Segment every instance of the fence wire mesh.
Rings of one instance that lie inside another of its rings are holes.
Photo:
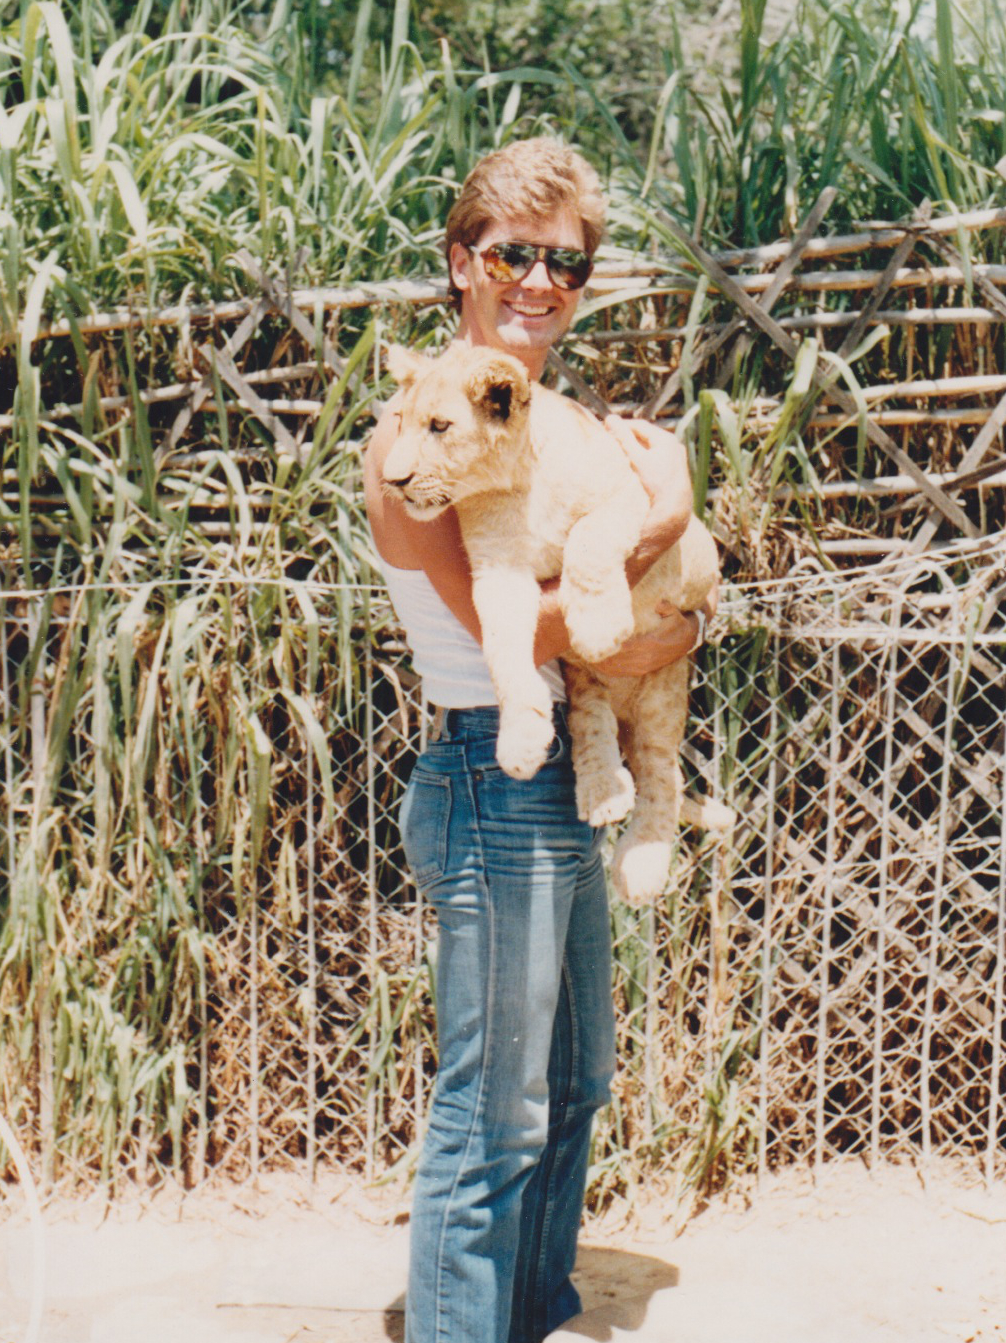
[[[842,575],[808,569],[787,579],[725,591],[717,635],[696,659],[685,770],[695,786],[731,804],[739,821],[727,838],[683,830],[668,892],[651,910],[612,905],[620,1063],[612,1106],[600,1117],[591,1176],[597,1201],[658,1171],[684,1191],[789,1163],[818,1164],[851,1152],[873,1161],[955,1155],[988,1177],[1006,1169],[1003,1100],[1006,820],[1006,540],[957,547]],[[86,605],[75,592],[63,605],[44,650],[33,644],[34,597],[6,602],[3,740],[4,869],[8,887],[0,989],[4,1105],[45,1179],[219,1174],[240,1181],[276,1167],[312,1172],[320,1162],[367,1176],[406,1171],[415,1157],[435,1070],[435,926],[410,880],[397,840],[396,809],[427,714],[404,649],[378,620],[361,633],[355,692],[310,700],[323,737],[313,736],[288,695],[258,704],[259,798],[227,813],[225,751],[202,751],[202,777],[189,778],[169,738],[158,739],[147,804],[173,813],[160,865],[109,839],[115,901],[97,911],[87,902],[94,855],[61,848],[61,832],[82,789],[97,786],[93,746],[100,697],[85,696],[61,726],[51,670],[87,634]],[[188,695],[196,716],[220,714],[221,672],[205,667],[169,686],[170,648],[155,669],[167,696]],[[37,736],[65,730],[76,743],[65,778],[46,781]],[[114,955],[110,927],[135,920],[132,980]],[[183,904],[153,892],[197,872]],[[207,836],[228,826],[226,860],[213,861]],[[143,962],[138,945],[162,938],[172,955]],[[19,680],[6,664],[35,654],[34,674]],[[103,1084],[79,1060],[86,1053],[106,1057]],[[168,1041],[155,1039],[157,1013],[172,1025]],[[182,962],[197,968],[182,1003]],[[151,610],[148,644],[157,644],[159,618]]]

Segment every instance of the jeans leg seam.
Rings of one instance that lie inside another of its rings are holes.
[[[488,918],[489,950],[485,1010],[483,1019],[486,1024],[479,1091],[473,1110],[463,1156],[459,1162],[451,1190],[445,1205],[437,1254],[434,1336],[438,1340],[443,1337],[441,1304],[443,1297],[444,1251],[451,1211],[462,1176],[467,1168],[473,1137],[482,1112],[490,1060],[490,1033],[488,1027],[491,1017],[495,954],[495,913],[490,898],[478,811],[469,769],[466,761],[465,770],[467,787],[474,820],[473,829],[479,842],[480,877],[485,895]]]
[[[553,1163],[543,1184],[542,1200],[544,1204],[539,1232],[540,1237],[528,1283],[530,1298],[535,1305],[531,1324],[535,1337],[539,1337],[546,1326],[557,1327],[549,1320],[543,1295],[548,1267],[548,1251],[558,1205],[558,1198],[554,1182],[556,1169]],[[565,1111],[560,1128],[570,1126],[571,1110],[576,1092],[584,1087],[582,1077],[578,1088],[576,1080],[580,1075],[584,1052],[585,1031],[584,1015],[579,1009],[584,1005],[574,994],[574,978],[570,971],[568,960],[564,954],[562,965],[562,977],[565,984],[569,1015],[569,1060],[565,1081]],[[555,1153],[558,1143],[553,1145],[550,1140],[549,1147]],[[576,919],[575,903],[571,918]]]
[[[548,1241],[555,1204],[554,1174],[556,1143],[552,1148],[552,1163],[545,1181],[544,1213],[542,1221],[532,1294],[532,1300],[542,1308],[541,1295],[545,1277]],[[570,1015],[570,1055],[568,1072],[565,1080],[564,1113],[558,1128],[562,1128],[567,1122],[572,1090],[572,1079],[575,1074],[578,1035],[571,976],[564,956],[561,975],[565,983]],[[534,1321],[537,1328],[544,1328],[544,1319]]]

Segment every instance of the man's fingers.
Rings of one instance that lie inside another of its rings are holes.
[[[627,451],[634,452],[639,450],[643,445],[631,422],[625,420],[613,414],[606,417],[604,421],[604,426],[620,443]]]
[[[630,423],[614,415],[609,415],[604,422],[605,427],[625,453],[637,473],[643,474],[647,465],[647,448]]]
[[[683,444],[672,431],[663,428],[649,421],[638,419],[623,419],[615,415],[609,415],[604,421],[605,428],[615,437],[629,454],[637,455],[640,451],[666,455],[684,452]]]

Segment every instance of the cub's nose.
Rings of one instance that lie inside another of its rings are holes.
[[[412,481],[414,472],[405,476],[396,478],[389,477],[386,473],[384,476],[384,482],[388,486],[402,490]]]

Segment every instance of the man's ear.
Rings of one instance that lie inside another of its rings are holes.
[[[400,345],[392,345],[387,349],[386,361],[388,369],[395,380],[404,388],[410,386],[432,366],[433,360],[425,356]]]
[[[481,363],[469,378],[466,390],[469,399],[483,411],[488,417],[501,423],[508,423],[514,415],[526,411],[530,401],[530,383],[525,369],[519,362],[504,355],[494,355]]]
[[[449,265],[451,282],[455,288],[461,291],[469,290],[471,286],[468,271],[472,260],[471,253],[463,244],[455,242],[451,247],[449,257]]]

